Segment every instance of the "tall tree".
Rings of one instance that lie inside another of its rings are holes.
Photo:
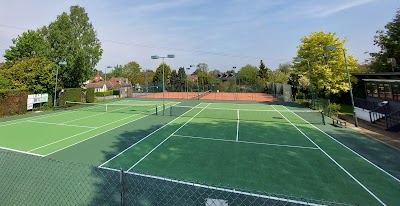
[[[100,60],[102,53],[101,44],[94,29],[84,8],[77,6],[71,6],[69,15],[65,12],[58,16],[57,19],[48,26],[41,29],[51,46],[50,60],[59,61],[63,60],[67,61],[67,65],[60,68],[59,77],[60,82],[63,87],[79,87],[81,83],[88,79],[91,75],[95,66]]]
[[[121,65],[116,65],[116,67],[115,65],[113,69],[108,75],[108,76],[113,77],[113,76],[116,77],[124,77],[128,78],[127,76],[123,76],[123,66]]]
[[[160,64],[158,68],[157,68],[153,78],[153,83],[158,85],[162,85],[162,77],[163,70],[162,72],[163,66],[163,64]],[[169,66],[164,63],[164,77],[165,85],[168,85],[170,82],[171,74],[171,70],[170,66]]]
[[[385,25],[385,30],[381,30],[377,31],[377,35],[376,35],[374,40],[374,44],[380,47],[381,51],[375,53],[371,53],[372,59],[373,60],[371,65],[373,70],[377,72],[400,72],[400,67],[399,63],[395,64],[393,61],[389,61],[390,58],[394,58],[398,62],[400,62],[400,8],[396,13],[394,19],[390,22]]]
[[[39,31],[27,30],[29,31],[24,32],[16,38],[12,39],[14,45],[5,51],[4,56],[7,62],[15,63],[22,60],[35,57],[49,57],[50,50],[50,46],[49,42],[45,39],[44,35]]]
[[[203,71],[203,72],[207,72],[208,74],[208,65],[205,63],[200,63],[197,65],[197,69]]]
[[[267,78],[268,70],[268,69],[263,62],[263,60],[260,60],[259,72],[259,76],[262,78],[266,78],[265,79]]]
[[[52,93],[55,83],[55,69],[58,65],[51,61],[43,57],[36,57],[32,58],[26,59],[15,64],[9,68],[2,71],[5,78],[9,81],[10,85],[10,89],[19,89],[21,88],[28,89],[29,92],[34,93]]]
[[[301,43],[298,47],[297,56],[308,60],[311,65],[311,78],[314,88],[328,97],[332,94],[337,94],[341,92],[345,92],[349,90],[349,85],[347,80],[347,76],[343,50],[348,54],[347,50],[345,47],[345,40],[341,40],[336,37],[336,33],[314,32],[307,36],[306,36],[301,39]],[[307,61],[303,61],[299,63],[295,62],[294,67],[297,73],[306,76],[308,75]],[[357,62],[352,55],[347,55],[347,59],[349,71],[354,72],[358,71]],[[338,48],[332,51],[326,51],[324,47],[334,45]]]
[[[282,72],[285,73],[290,73],[292,70],[292,65],[289,63],[285,63],[283,64],[279,64],[279,68],[277,70]]]
[[[238,75],[238,79],[241,83],[242,84],[255,84],[257,79],[257,77],[259,74],[259,69],[255,66],[250,65],[246,65],[239,70]]]
[[[184,85],[186,84],[187,74],[186,76],[185,68],[184,67],[180,67],[178,71],[178,75],[177,73],[178,77],[179,81],[178,81],[180,85]]]
[[[133,61],[130,62],[123,66],[122,71],[122,76],[128,78],[131,83],[133,84],[140,83],[141,75],[141,67],[137,62]]]

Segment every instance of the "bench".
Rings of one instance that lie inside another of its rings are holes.
[[[333,114],[332,117],[332,123],[333,125],[337,125],[341,127],[343,127],[344,125],[345,129],[347,125],[346,124],[347,122],[345,120],[339,119],[337,112],[336,114]]]

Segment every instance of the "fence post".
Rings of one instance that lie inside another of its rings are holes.
[[[123,206],[124,204],[124,172],[122,168],[120,170],[120,205]]]

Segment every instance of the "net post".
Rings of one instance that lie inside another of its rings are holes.
[[[172,110],[173,106],[171,106],[169,107],[170,113],[169,111],[171,117],[172,115]]]
[[[325,118],[324,111],[321,111],[322,121],[324,126],[326,123],[325,122]]]
[[[159,106],[155,105],[155,115],[158,115],[158,107]]]
[[[108,106],[109,105],[105,104],[105,111],[108,112]]]

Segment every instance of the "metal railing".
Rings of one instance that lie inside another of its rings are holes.
[[[369,110],[370,122],[373,123],[374,123],[379,120],[386,117],[388,113],[388,107],[385,103],[385,105],[381,106],[378,107],[370,111]]]
[[[400,131],[400,110],[398,111],[397,111],[387,115],[386,118],[386,124],[387,130],[392,131]]]

